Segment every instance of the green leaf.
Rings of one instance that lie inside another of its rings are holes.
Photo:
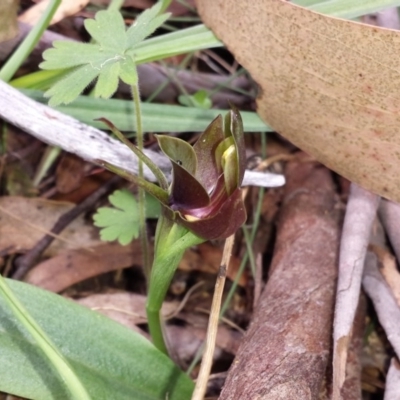
[[[105,241],[111,241],[118,240],[121,245],[128,245],[133,239],[138,237],[139,233],[139,224],[138,205],[136,200],[132,194],[127,190],[118,190],[109,196],[109,201],[115,207],[101,207],[93,217],[95,226],[103,228],[100,232],[101,239]]]
[[[400,6],[400,0],[331,0],[329,1],[321,1],[309,7],[311,10],[332,16],[340,18],[352,19],[364,15],[380,11],[386,8]]]
[[[73,369],[70,365],[67,360],[40,326],[30,314],[14,293],[7,283],[7,282],[0,274],[0,286],[1,295],[12,312],[14,317],[20,322],[29,333],[35,342],[45,355],[52,366],[58,373],[60,378],[68,388],[72,398],[77,398],[83,400],[92,400],[91,398]]]
[[[98,74],[95,70],[86,68],[88,66],[82,66],[77,69],[60,80],[50,89],[43,95],[46,97],[50,97],[49,105],[55,106],[56,105],[62,103],[68,104],[78,97],[81,92],[95,79]]]
[[[193,387],[191,380],[149,342],[145,338],[107,318],[54,294],[17,281],[7,280],[10,287],[35,320],[49,336],[74,369],[92,398],[98,400],[166,400],[185,400],[190,398]],[[0,350],[1,354],[0,373],[0,390],[19,396],[37,400],[63,400],[70,399],[67,389],[30,335],[13,314],[4,299],[0,297]]]
[[[156,3],[153,7],[143,12],[132,26],[126,31],[124,20],[119,12],[111,9],[97,12],[94,19],[85,19],[85,27],[96,43],[89,44],[55,41],[54,48],[47,50],[43,53],[44,62],[39,65],[44,69],[76,68],[70,74],[45,93],[45,97],[51,97],[49,104],[54,106],[62,103],[67,104],[73,101],[95,78],[99,78],[96,83],[94,93],[95,97],[107,98],[112,96],[117,88],[119,78],[129,85],[136,85],[138,81],[135,60],[135,54],[137,45],[151,34],[168,19],[169,14],[159,14],[163,3]]]
[[[151,8],[146,10],[139,15],[136,20],[127,31],[128,45],[129,48],[132,48],[149,36],[169,18],[170,13],[158,15],[161,12],[163,4],[159,1]]]
[[[122,81],[129,85],[136,85],[138,81],[138,75],[135,61],[134,61],[133,57],[129,56],[131,57],[126,57],[126,59],[121,62],[121,68],[120,77]]]
[[[34,25],[27,36],[25,38],[18,46],[18,47],[8,59],[6,62],[2,63],[0,71],[0,79],[6,82],[8,82],[26,59],[39,41],[43,33],[46,29],[62,0],[53,0],[48,3],[45,10],[41,14],[40,18]],[[2,29],[4,29],[5,19],[9,19],[9,16],[13,14],[14,7],[18,7],[19,1],[11,2],[6,2],[2,1],[2,10],[8,10],[2,12],[1,18],[3,22]]]
[[[53,42],[53,48],[48,49],[42,54],[45,61],[40,64],[40,68],[47,70],[60,69],[64,69],[92,63],[97,64],[104,58],[104,52],[100,52],[100,46],[97,44],[73,42],[71,41],[57,41],[59,40]]]
[[[101,240],[106,241],[111,241],[118,240],[121,245],[126,245],[139,236],[139,225],[138,204],[134,196],[126,189],[121,190],[116,190],[113,194],[109,196],[109,201],[115,207],[103,207],[99,208],[93,217],[94,221],[94,225],[101,228],[100,233]],[[146,199],[146,218],[157,218],[160,214],[160,203],[153,197],[147,194]]]
[[[96,97],[109,98],[114,94],[118,87],[118,79],[121,68],[121,65],[118,63],[110,63],[104,67],[101,71],[99,75],[98,81],[94,91],[94,96]]]
[[[124,20],[119,12],[114,10],[102,10],[97,12],[94,19],[86,19],[84,23],[86,29],[95,41],[101,46],[102,50],[114,50],[115,53],[121,53],[126,49],[127,39]],[[109,35],[111,31],[113,34]]]

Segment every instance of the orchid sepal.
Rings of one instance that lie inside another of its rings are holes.
[[[94,160],[95,163],[116,174],[120,176],[125,179],[134,183],[138,186],[142,188],[148,193],[154,197],[163,205],[168,203],[169,196],[167,191],[162,189],[158,186],[138,176],[116,166],[103,160]]]
[[[153,173],[162,189],[167,190],[168,188],[168,182],[165,176],[158,166],[147,156],[136,146],[127,139],[116,127],[112,122],[105,118],[99,118],[95,120],[105,123],[118,139],[122,141],[150,170]]]

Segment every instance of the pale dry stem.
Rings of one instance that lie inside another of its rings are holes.
[[[210,374],[212,364],[216,338],[219,322],[222,296],[232,251],[235,236],[232,235],[226,239],[223,252],[222,259],[215,285],[215,287],[210,316],[209,321],[203,357],[199,373],[196,383],[195,389],[192,396],[192,400],[203,400],[207,387],[207,385]]]

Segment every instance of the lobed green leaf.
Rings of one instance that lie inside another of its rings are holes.
[[[102,10],[97,12],[94,19],[86,19],[84,23],[86,29],[92,37],[100,46],[102,50],[110,50],[121,54],[127,49],[127,39],[125,23],[121,14],[115,10]]]
[[[101,63],[104,58],[104,52],[101,52],[99,44],[73,42],[71,41],[53,41],[53,47],[43,52],[43,57],[44,61],[39,65],[39,67],[46,70],[59,69],[65,69],[91,63],[93,65]]]
[[[121,245],[128,245],[133,239],[138,237],[139,233],[139,224],[138,205],[136,200],[132,194],[127,190],[118,190],[109,196],[109,201],[115,207],[103,207],[99,208],[93,217],[95,226],[103,228],[100,232],[101,239],[105,241],[111,241],[118,240]]]
[[[71,102],[76,99],[83,90],[95,79],[98,74],[98,71],[84,65],[74,70],[69,74],[56,83],[53,87],[43,94],[46,97],[50,97],[49,104],[50,105],[54,106],[62,103],[67,104]]]
[[[108,98],[112,96],[116,91],[118,87],[119,78],[119,74],[122,66],[118,63],[110,63],[104,66],[99,74],[99,76],[96,85],[95,84],[94,96],[98,98]]]
[[[127,38],[128,48],[131,49],[147,37],[154,33],[154,31],[158,28],[170,17],[170,13],[166,13],[158,15],[161,11],[163,5],[161,1],[159,1],[152,7],[146,10],[139,15],[134,23],[128,28],[127,33]]]

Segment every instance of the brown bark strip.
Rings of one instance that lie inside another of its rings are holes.
[[[317,399],[328,361],[331,345],[331,339],[334,299],[337,271],[337,263],[341,217],[330,172],[319,164],[293,162],[288,165],[287,172],[288,181],[285,190],[284,204],[278,225],[277,241],[271,269],[271,274],[254,315],[253,321],[236,357],[221,395],[220,399],[264,399]]]

